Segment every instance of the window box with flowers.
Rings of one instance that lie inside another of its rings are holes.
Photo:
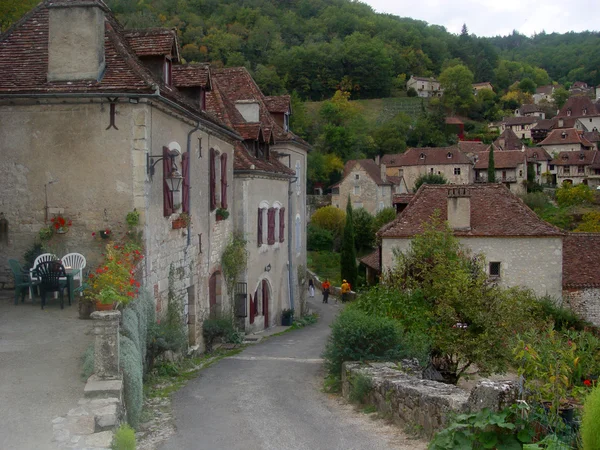
[[[227,209],[221,208],[217,208],[216,211],[216,219],[217,221],[226,220],[229,216],[229,212]]]
[[[172,229],[178,229],[187,228],[191,222],[191,217],[186,212],[180,214],[177,218],[173,220],[172,225]]]
[[[63,234],[67,233],[72,225],[72,221],[66,218],[60,214],[59,214],[51,219],[52,227],[55,233],[59,234]]]

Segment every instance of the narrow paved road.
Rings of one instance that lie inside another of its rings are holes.
[[[174,396],[173,404],[177,433],[164,443],[161,449],[252,450],[309,450],[330,449],[351,450],[424,449],[423,442],[408,439],[394,427],[386,426],[382,420],[373,420],[321,391],[323,376],[321,355],[329,330],[329,324],[339,309],[337,305],[319,303],[310,306],[321,315],[318,324],[270,338],[265,342],[248,348],[238,355],[224,359],[200,373],[199,377],[191,382]]]

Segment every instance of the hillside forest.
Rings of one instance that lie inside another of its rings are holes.
[[[491,140],[486,124],[507,115],[522,103],[529,103],[536,87],[556,83],[564,87],[555,94],[556,104],[543,105],[548,117],[566,100],[570,83],[581,80],[592,86],[600,85],[600,32],[542,33],[529,37],[514,31],[511,35],[485,38],[470,34],[466,23],[459,35],[449,33],[444,27],[409,18],[377,13],[367,4],[345,0],[105,0],[126,28],[168,27],[178,29],[183,58],[188,62],[209,62],[217,67],[246,66],[266,95],[291,94],[293,99],[292,130],[310,142],[316,150],[311,154],[310,183],[334,181],[344,161],[353,158],[400,152],[408,146],[441,146],[450,144],[457,138],[443,125],[446,115],[458,115],[466,120],[467,139]],[[445,91],[444,97],[430,102],[406,96],[406,82],[411,75],[437,77]],[[4,31],[39,0],[4,0],[0,6],[0,28]],[[481,91],[474,97],[470,83],[490,81],[495,89]],[[372,105],[367,99],[386,99]]]

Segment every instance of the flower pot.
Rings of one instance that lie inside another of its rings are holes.
[[[97,301],[95,304],[95,310],[98,311],[110,311],[114,309],[114,304],[110,304],[102,303]]]
[[[186,227],[186,224],[184,220],[179,218],[172,221],[172,229],[181,229]]]
[[[69,230],[69,228],[67,227],[59,227],[61,228],[57,228],[56,231],[57,234],[66,234]]]

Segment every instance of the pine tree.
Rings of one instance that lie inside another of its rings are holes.
[[[489,153],[488,170],[487,168],[488,176],[488,183],[496,183],[495,170],[494,154],[493,145],[490,149]]]
[[[357,272],[356,255],[353,219],[353,213],[349,195],[346,210],[346,222],[343,234],[342,246],[340,258],[341,262],[341,278],[347,280],[354,290],[357,277]]]

